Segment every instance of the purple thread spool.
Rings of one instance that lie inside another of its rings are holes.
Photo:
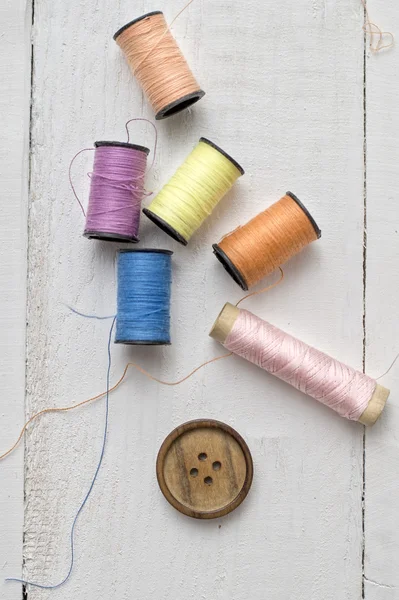
[[[96,149],[91,180],[90,192],[84,236],[91,239],[98,239],[106,241],[129,242],[139,242],[138,234],[140,220],[141,204],[144,194],[144,181],[149,149],[142,146],[121,142],[99,141],[94,144]]]

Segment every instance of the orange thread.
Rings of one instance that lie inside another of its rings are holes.
[[[211,359],[201,364],[190,372],[190,373],[181,379],[174,382],[169,382],[156,378],[147,371],[135,363],[129,362],[125,367],[122,375],[118,381],[109,389],[109,393],[115,391],[122,383],[125,378],[130,367],[133,367],[150,379],[162,385],[171,386],[175,386],[181,384],[191,377],[202,368],[225,358],[232,356],[232,352]],[[23,436],[29,425],[39,417],[45,414],[54,413],[67,412],[83,406],[99,399],[106,395],[106,390],[77,404],[65,407],[53,407],[44,409],[35,414],[24,424],[16,441],[7,451],[0,455],[0,461],[5,458],[14,451],[19,444]],[[259,291],[247,295],[237,302],[236,306],[251,296],[265,292],[273,288],[282,282],[284,274],[280,268],[281,276],[278,281]]]
[[[136,77],[147,96],[156,114],[156,119],[162,119],[188,107],[200,99],[205,94],[200,88],[175,40],[171,34],[162,12],[145,16],[115,34],[114,38],[124,53],[132,72]],[[191,0],[183,10],[193,1]]]
[[[115,385],[109,389],[109,393],[117,389],[123,381],[128,371],[129,367],[133,367],[152,380],[160,384],[168,386],[175,386],[187,380],[199,370],[205,366],[212,363],[228,357],[232,355],[232,353],[228,353],[214,358],[207,361],[198,366],[185,377],[175,382],[167,382],[159,379],[153,376],[147,371],[135,363],[131,362],[126,365],[122,375]],[[0,460],[4,459],[7,456],[17,447],[30,423],[31,423],[39,417],[45,414],[50,413],[67,412],[83,406],[99,399],[106,395],[106,390],[97,395],[83,401],[77,404],[66,407],[56,408],[57,407],[43,409],[43,410],[33,415],[24,425],[14,445],[0,456]]]
[[[277,286],[283,281],[284,277],[284,273],[280,266],[278,268],[280,272],[280,278],[274,283],[269,286],[258,291],[255,291],[251,293],[246,295],[237,302],[235,306],[237,307],[244,301],[253,296],[261,294],[272,289]]]
[[[382,31],[379,26],[373,23],[370,19],[369,14],[365,0],[360,0],[364,8],[365,16],[365,22],[363,26],[363,31],[370,36],[369,46],[372,52],[376,53],[382,50],[391,48],[394,44],[394,35],[390,32],[386,31]],[[390,37],[390,42],[386,44],[383,44],[384,35]],[[377,41],[374,39],[377,38]]]
[[[239,227],[223,238],[220,243],[214,245],[215,254],[235,280],[245,289],[254,285],[308,245],[320,236],[320,231],[316,224],[306,210],[293,195],[287,193],[284,197],[244,225]]]

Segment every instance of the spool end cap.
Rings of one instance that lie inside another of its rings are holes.
[[[239,313],[238,307],[234,306],[230,303],[226,303],[215,321],[209,333],[209,336],[221,343],[224,344],[224,343],[232,329],[237,318]]]
[[[160,217],[152,211],[144,207],[143,213],[155,224],[162,230],[175,240],[185,246],[187,247],[188,241],[171,226],[165,221]]]
[[[364,425],[369,426],[374,425],[382,413],[390,393],[390,390],[384,387],[379,384],[377,384],[373,394],[371,398],[367,407],[360,417],[358,421]]]
[[[157,112],[155,119],[157,120],[161,120],[174,115],[188,108],[197,102],[206,94],[202,89],[191,93],[184,96],[170,103]]]
[[[233,279],[244,291],[248,291],[248,286],[243,276],[240,272],[221,248],[218,244],[213,244],[212,246],[214,254],[219,261],[227,272]]]

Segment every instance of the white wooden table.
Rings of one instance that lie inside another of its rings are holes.
[[[110,431],[104,466],[77,530],[75,571],[68,585],[53,592],[28,589],[28,600],[124,599],[289,600],[399,600],[399,477],[398,365],[381,382],[393,390],[386,410],[378,424],[367,432],[238,358],[207,367],[181,386],[165,389],[134,372],[111,398]],[[375,376],[383,372],[399,350],[398,325],[399,245],[398,196],[399,178],[398,50],[372,55],[363,41],[361,0],[195,1],[172,29],[207,96],[190,111],[159,123],[159,155],[147,187],[156,190],[169,178],[202,134],[213,139],[245,166],[246,174],[186,249],[178,245],[143,218],[141,245],[174,249],[172,347],[162,349],[113,346],[112,381],[118,379],[127,360],[135,360],[156,375],[173,381],[222,350],[207,334],[224,301],[237,301],[241,292],[212,256],[211,243],[291,190],[303,200],[323,230],[322,239],[288,264],[284,285],[247,303],[251,310],[310,343]],[[119,26],[146,11],[163,9],[169,22],[182,6],[182,1],[98,1],[30,0],[3,0],[0,7],[0,63],[2,236],[0,245],[1,369],[0,452],[13,442],[25,418],[42,408],[78,402],[105,389],[107,323],[80,319],[67,311],[65,302],[90,313],[108,314],[115,309],[115,245],[84,240],[82,216],[68,186],[67,169],[73,153],[99,139],[124,139],[124,121],[137,116],[153,116],[111,35]],[[92,476],[100,450],[104,401],[72,413],[44,417],[32,427],[17,451],[0,465],[0,599],[21,600],[21,585],[3,582],[6,576],[22,576],[45,583],[57,583],[67,572],[70,523]],[[172,428],[188,419],[210,417],[229,423],[243,435],[252,450],[255,468],[254,485],[245,503],[226,519],[199,523],[181,515],[166,503],[155,480],[155,460],[159,445]],[[369,0],[372,19],[399,35],[399,10],[393,1]],[[87,197],[91,156],[74,169],[80,195]],[[137,143],[151,144],[150,130],[137,124],[131,135]]]

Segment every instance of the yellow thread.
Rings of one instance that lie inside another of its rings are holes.
[[[232,356],[232,352],[211,359],[201,364],[180,380],[173,382],[169,382],[156,378],[147,371],[135,363],[129,362],[125,367],[122,375],[115,385],[109,389],[109,393],[115,391],[121,384],[125,378],[129,368],[133,367],[150,379],[162,385],[171,386],[175,386],[181,384],[191,377],[202,368],[225,358]],[[54,413],[67,412],[83,406],[99,399],[106,395],[106,391],[99,394],[74,405],[59,408],[55,407],[43,409],[39,412],[34,414],[24,425],[15,443],[7,451],[0,455],[0,462],[14,451],[19,444],[25,432],[30,424],[39,417],[45,414]],[[251,296],[265,292],[280,284],[284,277],[284,273],[280,267],[281,276],[278,281],[259,291],[247,295],[237,302],[236,307],[243,301]]]
[[[170,180],[161,190],[147,209],[165,222],[187,242],[208,216],[242,173],[235,164],[206,141],[201,140]]]

